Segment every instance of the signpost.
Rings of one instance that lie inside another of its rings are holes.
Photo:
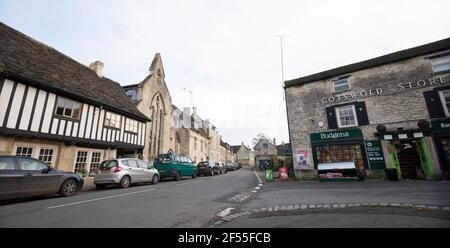
[[[368,140],[370,141],[365,141],[367,156],[370,166],[371,169],[384,169],[386,168],[384,156],[381,144],[382,143],[378,140]]]

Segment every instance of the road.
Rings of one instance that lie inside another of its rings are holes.
[[[124,189],[116,188],[108,188],[104,190],[96,190],[81,192],[70,198],[53,197],[29,200],[0,206],[0,227],[205,227],[216,218],[218,213],[241,202],[248,201],[254,195],[251,191],[258,183],[255,173],[247,168],[221,175],[210,177],[199,177],[195,179],[186,178],[179,181],[163,181],[156,185],[140,185]]]

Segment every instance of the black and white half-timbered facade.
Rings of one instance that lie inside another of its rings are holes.
[[[103,63],[95,62],[88,67],[83,65],[52,48],[0,23],[0,155],[17,155],[37,158],[59,169],[81,173],[88,175],[94,172],[101,161],[118,157],[140,156],[144,147],[146,124],[150,120],[138,110],[119,84],[102,76]]]

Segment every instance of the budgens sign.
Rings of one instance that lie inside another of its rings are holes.
[[[362,131],[359,129],[348,129],[350,130],[336,131],[318,133],[314,133],[310,134],[311,142],[326,141],[332,141],[344,139],[355,139],[359,138],[362,139],[363,137]]]

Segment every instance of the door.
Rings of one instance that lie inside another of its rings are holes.
[[[146,182],[150,182],[152,180],[153,176],[154,173],[149,168],[149,164],[141,160],[136,160],[138,164],[142,180],[142,181]]]
[[[411,141],[402,141],[397,143],[396,142],[397,155],[400,167],[401,173],[403,179],[418,179],[418,170],[421,170],[420,162],[420,158],[417,151],[416,143]]]
[[[46,194],[52,194],[58,192],[58,184],[61,177],[60,175],[49,173],[43,173],[43,170],[47,169],[48,165],[38,160],[30,158],[19,157],[17,160],[21,170],[22,178],[22,182],[21,193],[25,196],[30,196]]]
[[[128,165],[127,169],[127,173],[131,178],[131,180],[133,183],[142,182],[143,180],[142,172],[141,174],[136,160],[134,159],[128,159],[126,160]]]
[[[22,195],[20,195],[21,181],[22,175],[18,169],[15,165],[14,159],[11,157],[0,157],[0,200],[5,200],[9,199],[18,198]]]

